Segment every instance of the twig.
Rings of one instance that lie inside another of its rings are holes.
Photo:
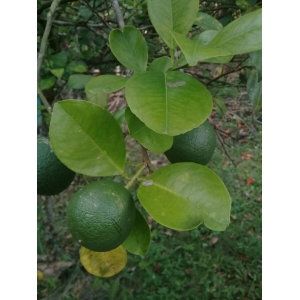
[[[37,92],[40,97],[42,102],[46,107],[47,111],[51,114],[51,108],[46,98],[42,92],[39,87],[40,72],[42,63],[44,58],[47,46],[47,42],[50,32],[54,13],[61,0],[53,0],[53,1],[51,5],[50,10],[47,15],[47,21],[45,30],[42,38],[40,50],[38,57],[37,64]]]
[[[99,20],[105,24],[109,29],[112,29],[110,25],[97,13],[98,12],[94,10],[89,4],[89,3],[84,0],[79,1],[84,4],[95,16],[99,18]]]
[[[242,66],[244,67],[238,68],[234,70],[229,71],[222,74],[209,81],[207,84],[208,85],[212,82],[213,82],[219,79],[220,78],[221,78],[229,74],[237,72],[245,68],[246,68],[246,66]]]
[[[103,24],[87,23],[83,21],[79,22],[62,21],[60,20],[54,20],[53,19],[52,24],[62,25],[60,26],[66,26],[83,27],[90,27],[99,28],[103,28],[104,26]],[[46,21],[46,19],[41,17],[39,19],[43,21]]]
[[[51,107],[49,103],[38,85],[37,90],[37,92],[40,98],[48,113],[51,114],[51,111],[52,113]]]
[[[118,1],[119,0],[110,0],[113,6],[115,12],[119,27],[122,30],[123,29],[125,25],[123,16],[121,11],[120,8]]]
[[[220,142],[221,145],[225,152],[226,156],[230,159],[234,166],[235,168],[236,166],[236,164],[229,154],[225,146],[224,145],[224,140],[221,140],[220,134],[216,131],[216,133],[217,137]]]

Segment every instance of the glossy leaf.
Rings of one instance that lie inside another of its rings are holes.
[[[127,260],[127,253],[124,247],[122,245],[108,252],[95,252],[83,247],[80,248],[80,260],[87,272],[95,276],[102,277],[110,277],[115,275],[119,273],[126,266]]]
[[[119,125],[121,125],[125,120],[125,109],[126,111],[125,107],[124,109],[117,110],[113,115]]]
[[[178,71],[166,72],[168,73],[158,72],[146,72],[134,75],[128,80],[125,90],[125,95],[129,106],[132,112],[149,128],[158,133],[174,136],[188,131],[198,126],[204,122],[210,114],[212,109],[212,100],[209,91],[198,81],[191,76]]]
[[[258,73],[258,81],[261,81],[262,77],[262,50],[260,50],[253,52],[249,53],[249,54],[251,65],[255,67]]]
[[[258,81],[258,73],[256,69],[252,69],[250,72],[247,82],[247,90],[249,98],[250,99],[255,110],[261,110],[262,106],[262,81]]]
[[[151,238],[149,226],[147,222],[137,208],[136,210],[136,214],[134,227],[132,229],[129,235],[122,245],[124,246],[127,251],[133,254],[143,256],[146,254],[150,246]]]
[[[202,45],[192,40],[181,34],[174,32],[171,33],[181,49],[187,61],[190,66],[195,66],[199,61],[203,61],[216,57],[228,56],[231,54],[227,51],[219,48]]]
[[[147,149],[153,152],[160,153],[164,152],[169,149],[170,149],[173,143],[173,137],[171,136],[160,134],[147,127],[143,122],[134,115],[128,107],[127,108],[125,113],[125,117],[129,130],[130,136],[136,140]]]
[[[146,181],[140,184],[137,195],[142,205],[153,218],[155,220],[161,224],[172,229],[181,230],[189,230],[198,226],[203,222],[206,227],[212,230],[221,231],[225,230],[230,221],[231,198],[222,180],[212,171],[206,167],[195,163],[176,163],[161,168],[157,170],[148,177]],[[152,184],[144,184],[150,181]]]
[[[88,82],[85,88],[85,91],[87,91],[91,93],[96,93],[103,92],[107,94],[108,94],[119,91],[125,87],[127,80],[127,78],[119,76],[113,75],[101,75],[96,77],[95,77]]]
[[[221,118],[225,117],[227,109],[224,99],[220,97],[215,97],[214,100],[216,110],[220,116]]]
[[[216,19],[210,15],[206,13],[200,12],[198,12],[197,16],[194,22],[194,24],[200,26],[202,30],[221,30],[223,27],[223,25]]]
[[[52,148],[59,159],[69,168],[75,172],[90,176],[111,176],[120,174],[124,171],[125,165],[125,144],[122,131],[113,116],[107,111],[101,107],[90,102],[79,100],[65,100],[56,103],[54,106],[50,126],[50,137]]]
[[[81,61],[74,61],[70,63],[69,63],[67,67],[70,70],[77,73],[83,73],[87,72],[87,64],[86,66],[85,62]]]
[[[110,47],[112,52],[119,62],[127,68],[135,72],[141,72],[146,71],[148,58],[148,50],[147,45],[145,39],[139,30],[133,26],[125,26],[122,31],[119,29],[115,29],[110,32],[109,39]]]
[[[61,79],[64,73],[64,68],[60,68],[56,69],[50,69],[50,72],[55,76],[60,79]]]
[[[165,56],[158,58],[153,61],[149,66],[147,69],[149,71],[157,71],[166,72],[170,69],[171,65],[171,58],[166,56]]]
[[[56,82],[56,78],[53,76],[49,76],[51,77],[41,78],[39,85],[40,85],[40,89],[43,90],[48,89],[54,86]]]
[[[208,46],[221,48],[229,52],[233,55],[247,53],[258,50],[262,49],[262,9],[258,9],[239,18],[229,24],[218,33],[211,42]]]
[[[95,93],[91,93],[87,91],[86,92],[86,100],[93,103],[98,105],[106,109],[108,105],[109,96],[110,95],[103,92]]]
[[[163,0],[165,1],[157,0],[147,0],[148,8],[148,13],[152,24],[159,35],[163,41],[167,44],[169,48],[173,49],[177,46],[170,32],[174,31],[186,35],[191,28],[196,17],[197,13],[199,9],[199,0]]]
[[[114,75],[101,75],[96,77],[95,77],[88,82],[85,87],[85,91],[87,96],[87,100],[103,107],[106,108],[110,92],[111,93],[116,92],[124,88],[127,80],[128,79],[123,77]]]
[[[51,68],[55,69],[64,68],[67,64],[68,57],[66,52],[61,52],[50,56],[50,58],[49,59]]]
[[[192,40],[198,44],[201,45],[208,45],[214,37],[218,32],[217,30],[208,30],[194,36]],[[222,64],[229,63],[233,57],[232,55],[229,56],[217,57],[205,59],[200,60],[203,62],[218,63]]]
[[[94,103],[104,108],[107,108],[108,101],[109,99],[109,95],[103,92],[97,93],[94,94],[89,92],[85,92],[86,96],[86,100],[90,102]]]
[[[71,75],[68,80],[67,86],[68,88],[77,89],[84,89],[86,85],[93,77],[92,75],[87,75],[77,74],[75,75]]]

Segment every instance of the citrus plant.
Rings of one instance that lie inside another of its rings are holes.
[[[114,117],[106,110],[107,94],[124,89],[127,105],[125,117],[130,136],[138,141],[147,150],[159,153],[166,153],[172,164],[160,168],[146,177],[141,176],[143,169],[147,167],[147,159],[138,167],[136,173],[124,188],[109,180],[88,184],[73,196],[69,205],[67,215],[69,229],[74,237],[82,246],[80,253],[82,263],[89,272],[97,276],[112,276],[121,270],[126,263],[126,251],[138,255],[144,256],[149,248],[151,238],[148,224],[139,211],[134,208],[133,200],[127,191],[136,179],[140,182],[137,194],[139,201],[152,218],[166,227],[181,231],[193,229],[202,224],[211,230],[223,231],[229,226],[230,220],[231,198],[222,180],[211,170],[204,165],[211,159],[216,142],[213,130],[207,122],[213,107],[212,95],[208,89],[196,79],[180,70],[183,66],[194,66],[201,62],[224,63],[230,61],[234,55],[261,50],[261,9],[256,9],[233,21],[224,27],[215,19],[199,12],[199,0],[182,1],[178,0],[147,0],[147,10],[152,24],[169,51],[169,56],[162,56],[149,63],[147,42],[139,29],[131,25],[124,26],[117,11],[120,28],[111,30],[109,34],[109,47],[116,59],[131,72],[131,76],[103,75],[93,78],[84,85],[87,101],[65,99],[54,104],[49,133],[52,147],[59,160],[74,172],[93,177],[122,176],[129,179],[125,171],[126,163],[126,150],[123,131]],[[190,31],[193,25],[203,22],[203,18],[215,27],[213,32],[196,34],[191,38]],[[191,150],[192,147],[200,147],[204,160],[198,160],[197,150]],[[171,152],[179,154],[172,159]],[[116,6],[118,1],[112,1]]]

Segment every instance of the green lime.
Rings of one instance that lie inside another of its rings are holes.
[[[171,163],[184,162],[192,162],[197,163],[202,165],[206,165],[211,159],[213,155],[216,145],[216,134],[213,128],[208,121],[206,121],[198,127],[191,130],[185,133],[174,137],[174,141],[172,147],[167,151],[165,153],[166,156]]]
[[[52,195],[57,194],[61,192],[67,188],[71,183],[75,177],[75,173],[64,165],[57,157],[54,152],[51,146],[48,138],[42,137],[37,138],[37,193],[41,195]]]
[[[106,181],[97,181],[87,184],[80,190],[73,195],[67,209],[67,221],[70,232],[77,242],[87,249],[98,252],[105,252],[116,248],[123,243],[130,233],[135,221],[135,215],[136,211],[134,201],[129,191],[120,183],[104,180]]]

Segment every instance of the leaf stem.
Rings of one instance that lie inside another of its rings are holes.
[[[144,169],[146,167],[146,163],[143,163],[143,164],[137,172],[127,184],[125,187],[125,188],[129,190],[135,181]]]
[[[175,49],[170,49],[171,61],[171,68],[175,67],[174,66],[174,57]]]

